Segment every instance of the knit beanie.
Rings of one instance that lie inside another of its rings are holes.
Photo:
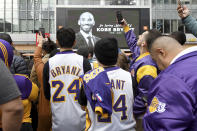
[[[0,40],[0,58],[3,60],[7,67],[10,67],[13,59],[13,49],[11,45],[9,45],[11,44],[6,41],[1,39]]]
[[[95,44],[94,52],[97,59],[101,64],[106,65],[115,65],[117,63],[118,53],[118,43],[116,39],[114,38],[104,38],[100,40]]]

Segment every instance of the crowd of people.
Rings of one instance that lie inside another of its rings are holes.
[[[93,44],[91,39],[84,39],[87,41],[85,46],[79,45],[76,40],[80,32],[76,33],[72,28],[60,28],[56,35],[57,39],[55,44],[50,38],[45,38],[40,34],[38,37],[38,44],[34,53],[34,63],[30,75],[24,60],[14,48],[14,44],[9,34],[4,33],[0,34],[0,76],[1,80],[0,95],[0,131],[65,131],[123,131],[144,131],[182,131],[184,130],[193,131],[197,130],[197,74],[197,65],[194,64],[197,62],[197,46],[185,48],[186,37],[183,32],[174,32],[168,35],[163,35],[155,29],[148,30],[141,34],[138,39],[132,29],[127,25],[127,21],[123,18],[121,26],[123,27],[127,44],[132,54],[131,58],[127,57],[125,53],[119,49],[117,39],[112,37],[100,38]],[[185,6],[178,5],[177,11],[185,26],[197,37],[197,21],[190,14],[189,9]],[[82,32],[90,29],[83,19],[79,24],[86,26],[85,30],[81,29]],[[81,15],[80,20],[85,15],[92,18],[91,14],[86,12]],[[72,51],[78,46],[77,52]]]

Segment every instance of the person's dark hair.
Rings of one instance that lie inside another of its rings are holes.
[[[75,33],[73,29],[71,28],[62,28],[58,30],[57,33],[57,39],[60,47],[63,48],[72,48],[74,44],[75,40]]]
[[[45,41],[42,46],[42,50],[43,50],[48,54],[52,53],[50,52],[57,48],[56,44],[52,41],[50,40],[52,39],[48,38],[48,41]]]
[[[86,47],[80,47],[77,51],[76,53],[83,56],[83,57],[88,58],[89,52],[88,48]]]
[[[185,33],[184,33],[180,31],[175,31],[177,32],[172,32],[169,36],[175,39],[182,45],[184,45],[186,41],[186,37]]]
[[[98,41],[97,42],[95,45],[94,52],[97,59],[101,64],[110,66],[111,65],[115,65],[117,61],[118,55],[118,43],[116,39],[114,38],[104,38]]]
[[[60,52],[60,50],[56,48],[55,50],[54,48],[53,52],[52,50],[49,56],[49,58],[53,57],[54,56],[59,52]]]
[[[129,64],[130,62],[127,56],[123,53],[119,53],[117,62],[117,66],[118,66],[124,70],[129,71]]]
[[[145,38],[149,52],[152,47],[153,42],[159,37],[163,35],[157,30],[155,29],[151,29],[153,30],[149,30],[148,33]]]
[[[13,41],[12,40],[9,34],[5,33],[0,33],[0,39],[2,39],[10,43],[11,45]]]

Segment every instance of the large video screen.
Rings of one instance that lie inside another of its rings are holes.
[[[144,26],[148,27],[149,29],[150,23],[150,12],[149,8],[57,8],[56,15],[56,25],[57,29],[61,27],[66,27],[66,28],[70,27],[74,29],[76,33],[80,32],[80,22],[79,22],[81,14],[85,12],[91,13],[94,19],[95,23],[92,27],[92,35],[93,35],[99,38],[110,37],[114,37],[118,40],[119,46],[120,48],[124,48],[124,49],[128,48],[127,44],[126,43],[124,34],[123,30],[119,24],[117,24],[116,17],[116,11],[121,11],[122,15],[129,25],[134,31],[136,35],[137,36],[143,32]]]

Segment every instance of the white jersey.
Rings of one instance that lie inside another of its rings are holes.
[[[89,127],[87,126],[86,129],[86,130],[91,131],[135,131],[135,127],[134,129],[136,123],[134,118],[133,115],[133,105],[134,99],[132,85],[132,81],[130,73],[123,70],[119,68],[117,70],[117,68],[114,70],[107,71],[107,73],[108,77],[112,84],[112,88],[114,95],[113,105],[112,114],[108,119],[102,119],[94,112],[93,112],[89,102],[88,103],[87,107],[88,111],[87,110],[89,119],[87,119],[86,124],[86,125],[90,125]]]
[[[80,131],[84,130],[85,126],[85,111],[83,111],[78,103],[77,98],[77,93],[79,89],[79,76],[83,74],[84,74],[83,67],[83,57],[72,52],[71,53],[59,54],[58,54],[53,57],[49,59],[49,78],[51,98],[50,100],[51,104],[52,118],[52,131]]]

